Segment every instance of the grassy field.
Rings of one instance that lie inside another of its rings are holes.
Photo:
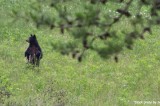
[[[88,53],[86,58],[81,64],[71,58],[71,56],[62,56],[58,51],[57,53],[51,45],[51,43],[60,42],[65,40],[67,36],[62,36],[59,32],[59,30],[51,30],[42,28],[38,29],[31,23],[27,23],[22,20],[18,20],[16,23],[11,23],[13,19],[9,15],[12,9],[18,9],[20,10],[29,9],[30,0],[0,0],[0,71],[0,106],[134,106],[136,105],[141,106],[145,105],[144,101],[152,102],[153,101],[158,102],[160,97],[160,79],[159,75],[160,71],[160,52],[159,54],[160,48],[160,38],[159,34],[160,32],[159,27],[153,27],[153,35],[147,35],[144,40],[137,40],[133,50],[127,50],[123,51],[119,58],[120,58],[119,63],[115,63],[112,57],[106,60],[102,60],[96,53],[92,52]],[[26,60],[24,57],[24,52],[29,44],[25,41],[31,33],[36,34],[39,42],[42,48],[44,55],[39,68],[32,68],[26,64]],[[136,101],[143,102],[138,105]]]

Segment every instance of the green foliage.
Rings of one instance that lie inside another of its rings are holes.
[[[10,82],[8,77],[4,76],[0,76],[0,103],[4,103],[4,101],[8,96],[9,98],[11,94],[9,90],[10,88]]]
[[[149,32],[151,35],[151,29],[153,25],[158,24],[159,4],[158,0],[151,1],[141,0],[140,1],[126,0],[111,1],[105,0],[91,0],[87,1],[83,0],[74,0],[76,1],[68,0],[48,0],[44,1],[36,1],[34,6],[31,5],[31,11],[21,11],[25,14],[22,18],[27,16],[27,20],[31,18],[38,28],[43,25],[47,26],[51,29],[59,28],[61,33],[68,37],[68,33],[73,36],[73,39],[78,39],[79,44],[77,46],[80,56],[80,58],[84,57],[85,51],[91,50],[98,53],[102,58],[109,57],[116,54],[117,55],[121,53],[124,48],[132,49],[135,40],[140,39],[144,39],[145,32]],[[71,48],[72,49],[66,51],[68,52],[63,54],[68,54],[69,51],[73,55],[75,51],[72,46],[69,47],[70,44],[63,44],[68,46],[65,48],[58,48],[59,46],[55,47],[62,52],[67,50],[63,50]],[[104,41],[108,42],[110,43],[105,43],[104,48],[105,50],[100,50],[101,48],[94,48],[93,43],[100,39],[98,43],[103,45]],[[123,21],[130,26],[129,29],[124,26],[119,26]],[[119,38],[115,40],[114,36],[117,36],[117,30],[122,33]],[[121,42],[120,46],[115,44],[116,41]],[[142,13],[146,10],[147,17]],[[108,37],[114,41],[112,42],[108,41]],[[14,15],[19,13],[13,10]],[[110,54],[106,53],[107,50],[110,50]],[[125,39],[121,39],[121,37],[124,38]],[[16,16],[19,17],[19,15]],[[107,54],[106,55],[101,54]],[[106,49],[105,48],[110,48]]]
[[[35,105],[44,106],[54,106],[58,105],[67,106],[133,106],[135,105],[134,101],[157,101],[159,97],[160,80],[159,76],[160,70],[159,66],[160,54],[159,55],[160,48],[159,35],[160,31],[158,26],[152,26],[152,34],[150,37],[149,33],[145,33],[145,40],[137,39],[136,41],[133,36],[134,47],[132,44],[132,52],[126,48],[128,42],[124,43],[125,39],[130,39],[130,37],[135,35],[136,39],[141,37],[137,33],[142,32],[137,29],[135,32],[132,25],[128,24],[127,18],[122,19],[123,21],[114,24],[114,28],[112,27],[109,34],[105,31],[102,32],[102,28],[91,29],[96,26],[90,28],[84,27],[79,28],[84,31],[94,32],[86,36],[89,44],[91,43],[93,37],[97,37],[85,53],[86,58],[82,63],[78,63],[69,56],[63,56],[56,51],[67,49],[69,52],[75,50],[78,59],[81,54],[82,53],[77,51],[83,51],[83,44],[85,36],[78,36],[77,32],[78,28],[68,30],[72,32],[66,32],[66,28],[64,31],[64,35],[61,34],[56,26],[62,19],[55,19],[55,29],[51,30],[46,28],[42,25],[40,25],[38,30],[30,19],[29,22],[25,22],[22,18],[17,18],[18,22],[10,23],[15,19],[11,16],[11,10],[24,11],[22,10],[35,12],[30,8],[31,4],[38,7],[35,0],[0,0],[0,12],[5,15],[0,15],[0,37],[1,35],[0,44],[0,106],[37,106]],[[29,44],[25,41],[31,33],[35,33],[44,53],[44,57],[39,68],[33,67],[26,63],[24,56],[24,52]],[[106,3],[107,7],[102,7],[102,12],[107,13],[111,10],[117,10],[117,5],[123,7],[124,4],[118,4],[114,2],[117,0],[107,0],[111,2]],[[84,10],[84,8],[78,9],[74,7],[80,6],[82,5],[77,4],[77,1],[73,1],[73,6],[69,9],[76,9],[73,12]],[[37,0],[43,4],[43,6],[47,4],[47,0]],[[112,11],[110,16],[118,16],[119,14]],[[106,20],[102,15],[100,22],[106,22]],[[142,11],[149,10],[149,7],[143,7]],[[52,15],[59,16],[55,9]],[[132,6],[131,10],[136,13],[136,9]],[[114,63],[113,59],[121,61],[118,63]],[[71,5],[68,1],[62,5]],[[22,13],[19,13],[19,16],[26,16]],[[147,18],[149,14],[142,14]],[[105,57],[108,59],[101,59],[101,53],[103,58]],[[86,5],[91,4],[88,0]],[[110,22],[114,20],[112,19],[107,21]],[[94,6],[103,4],[95,4]],[[130,20],[134,20],[133,16]],[[83,4],[80,0],[78,2]],[[135,4],[136,0],[132,3]],[[105,9],[109,7],[111,9]],[[106,38],[106,36],[111,35]]]

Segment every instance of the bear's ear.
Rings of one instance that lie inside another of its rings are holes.
[[[31,34],[30,36],[32,37],[34,35]]]
[[[33,37],[36,38],[36,35],[34,33]]]

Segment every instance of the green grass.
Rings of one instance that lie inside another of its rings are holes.
[[[1,11],[0,21],[1,25],[0,26],[0,105],[9,106],[55,106],[59,104],[67,106],[132,106],[136,105],[133,101],[158,101],[160,96],[160,79],[159,75],[160,71],[160,56],[159,52],[160,50],[160,46],[159,27],[153,27],[153,35],[146,35],[145,40],[137,40],[133,50],[124,50],[120,56],[119,54],[119,63],[115,63],[112,57],[106,60],[102,60],[96,53],[89,51],[86,57],[82,63],[78,63],[77,61],[72,59],[71,56],[63,56],[59,53],[54,50],[51,44],[56,42],[65,41],[67,36],[62,36],[59,32],[59,30],[55,30],[51,31],[48,29],[42,29],[44,28],[36,29],[32,23],[27,23],[22,20],[20,20],[13,24],[11,23],[12,19],[9,15],[12,9],[29,9],[28,4],[30,3],[26,0],[22,1],[18,0],[15,4],[11,2],[12,0],[0,0],[0,13]],[[33,68],[26,64],[26,60],[24,57],[24,52],[28,45],[25,41],[31,33],[35,33],[42,48],[44,55],[39,68]],[[6,97],[7,93],[12,95],[8,98]],[[25,3],[27,5],[20,6]],[[144,106],[141,104],[137,106]]]

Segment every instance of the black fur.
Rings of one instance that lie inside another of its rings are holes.
[[[31,34],[31,35],[28,40],[26,40],[29,44],[29,46],[25,52],[25,57],[27,58],[28,62],[34,65],[40,66],[39,65],[40,59],[42,59],[43,55],[42,51],[40,47],[36,38],[36,36]]]

